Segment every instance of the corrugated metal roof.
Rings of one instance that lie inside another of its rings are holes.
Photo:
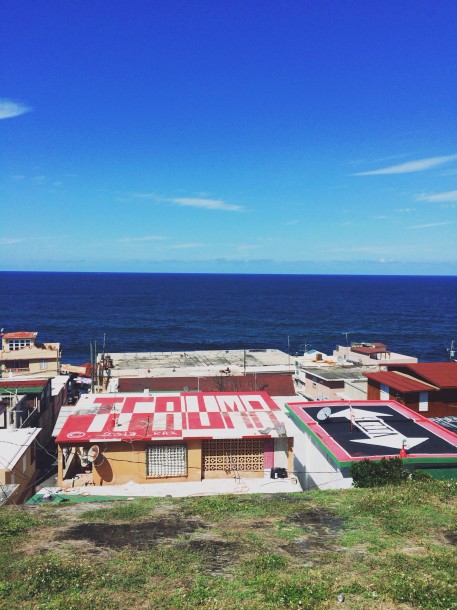
[[[414,363],[406,365],[408,369],[433,384],[442,388],[457,388],[457,362],[439,362],[435,363]]]
[[[384,384],[398,391],[405,393],[412,392],[437,391],[439,388],[409,376],[393,371],[387,371],[389,372],[363,373],[366,377],[375,381],[380,384]]]
[[[42,428],[22,428],[20,429],[4,429],[0,430],[0,454],[1,468],[4,469],[11,470],[25,452],[30,445],[40,432]]]
[[[431,420],[449,430],[457,434],[457,416],[445,416],[447,417],[430,418]]]
[[[182,393],[123,395],[87,395],[80,399],[73,412],[69,414],[56,439],[57,443],[105,442],[126,440],[131,441],[206,438],[226,439],[248,437],[282,437],[281,424],[287,427],[287,418],[276,403],[264,392],[234,392],[204,393]]]
[[[0,395],[9,394],[25,395],[28,394],[40,394],[46,386],[49,380],[35,380],[13,381],[9,379],[0,380]]]
[[[42,391],[45,386],[49,383],[49,379],[40,379],[18,380],[11,379],[7,378],[8,379],[0,379],[0,391],[6,391],[15,393],[17,390],[20,394],[22,389],[23,391],[22,393],[34,392],[34,391],[38,392]]]

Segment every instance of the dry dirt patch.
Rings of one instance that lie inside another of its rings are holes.
[[[209,573],[214,576],[222,574],[236,562],[236,558],[239,557],[240,546],[234,542],[229,542],[222,540],[203,537],[193,539],[189,541],[184,545],[179,545],[201,553],[205,558],[205,564]]]
[[[313,557],[318,562],[320,553],[330,552],[340,550],[339,541],[339,537],[344,525],[344,520],[336,517],[328,511],[320,509],[315,509],[293,514],[287,519],[286,524],[301,529],[305,535],[299,536],[289,543],[281,546],[281,549],[291,555],[298,558],[306,558],[309,560]]]

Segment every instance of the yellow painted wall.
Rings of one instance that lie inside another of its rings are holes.
[[[169,482],[199,481],[203,478],[233,478],[233,472],[220,471],[202,472],[202,440],[185,440],[188,451],[188,477],[165,477],[155,478],[146,476],[146,449],[151,443],[141,442],[130,443],[124,442],[99,443],[100,455],[92,466],[92,479],[94,485],[122,485],[131,481],[142,484]],[[293,439],[288,439],[287,456],[288,473],[293,472]],[[58,486],[64,486],[62,474],[62,451],[59,445],[58,450]],[[256,472],[241,472],[242,477],[255,478],[264,476],[264,470]],[[167,445],[178,444],[183,444],[183,442],[175,443],[162,443]],[[89,450],[89,445],[85,448]]]
[[[94,485],[122,485],[131,481],[142,484],[170,482],[201,481],[201,440],[188,440],[183,444],[187,444],[188,473],[187,477],[165,477],[155,478],[146,476],[146,448],[151,443],[141,442],[132,443],[120,442],[115,442],[99,445],[101,452],[99,456],[92,466],[92,476]],[[62,468],[62,455],[61,448],[59,445],[58,456],[58,485],[63,487]],[[184,443],[163,443],[168,445]]]

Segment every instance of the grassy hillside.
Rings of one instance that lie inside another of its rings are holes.
[[[92,505],[83,504],[8,508],[0,509],[2,579],[0,585],[0,608],[85,610],[89,609],[250,609],[306,608],[325,609],[457,609],[457,485],[435,482],[408,482],[398,487],[303,493],[280,496],[215,496],[203,498],[135,500]],[[345,601],[338,602],[338,595],[345,595]]]

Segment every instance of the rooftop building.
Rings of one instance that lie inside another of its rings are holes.
[[[315,488],[343,488],[352,486],[351,463],[365,459],[378,461],[384,458],[400,456],[400,451],[405,450],[404,464],[414,469],[425,470],[437,478],[457,478],[457,435],[432,421],[394,401],[389,400],[369,401],[326,401],[289,405],[287,409],[293,421],[302,432],[301,436],[295,434],[295,470],[304,489]]]
[[[38,343],[36,340],[37,332],[18,331],[5,333],[1,334],[0,365],[0,376],[16,377],[21,376],[52,377],[59,374],[60,360],[60,343]]]
[[[205,392],[195,393],[173,392],[152,395],[147,392],[140,394],[89,394],[82,397],[76,406],[65,409],[57,424],[58,430],[56,441],[59,447],[58,469],[58,484],[63,487],[73,487],[88,484],[99,486],[122,485],[131,481],[137,484],[196,482],[211,479],[270,478],[272,470],[281,478],[287,478],[293,463],[292,425],[280,407],[265,392]]]

